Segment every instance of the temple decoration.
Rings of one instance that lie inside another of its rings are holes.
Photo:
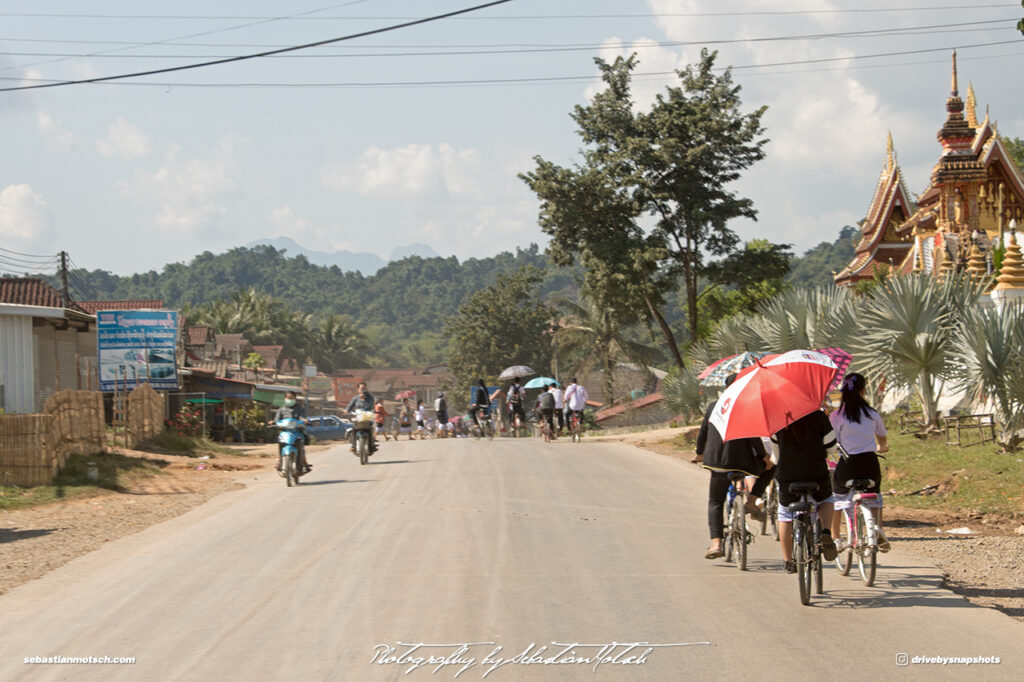
[[[966,107],[959,94],[955,51],[952,58],[951,90],[946,102],[946,120],[936,135],[941,151],[925,190],[914,199],[906,189],[905,181],[897,161],[891,133],[887,135],[885,164],[866,216],[860,223],[861,234],[852,263],[833,277],[838,285],[850,285],[873,276],[877,269],[892,263],[897,272],[921,271],[936,274],[969,269],[986,277],[991,269],[992,249],[999,244],[1006,244],[1005,227],[1011,220],[1024,221],[1024,175],[1013,161],[986,109],[985,119],[979,123],[976,113],[977,103],[972,84],[968,86]],[[1022,287],[1016,278],[1007,286]]]
[[[1000,273],[996,280],[996,290],[1017,289],[1024,289],[1024,258],[1015,232],[1011,232],[1008,237],[1007,247]]]

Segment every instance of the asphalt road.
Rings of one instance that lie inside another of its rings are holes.
[[[315,472],[292,490],[270,473],[248,478],[246,489],[227,493],[187,514],[108,545],[0,598],[0,680],[444,680],[591,680],[830,679],[838,677],[1020,679],[1024,625],[942,590],[939,572],[898,549],[882,557],[876,588],[826,568],[824,593],[801,607],[795,577],[783,572],[776,543],[760,537],[751,548],[750,571],[706,559],[706,475],[688,463],[621,444],[497,440],[492,443],[457,440],[389,443],[363,468],[344,446],[314,455]],[[132,665],[24,663],[26,657],[134,657]],[[900,657],[999,657],[1000,664],[897,664]]]

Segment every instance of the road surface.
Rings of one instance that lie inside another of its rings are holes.
[[[795,576],[783,572],[776,543],[760,537],[750,549],[750,571],[706,559],[706,474],[688,463],[622,444],[450,439],[386,444],[365,467],[342,446],[314,455],[315,472],[291,490],[270,472],[248,477],[246,489],[230,492],[178,518],[110,544],[0,598],[0,680],[614,680],[829,679],[848,675],[869,678],[1014,679],[1024,663],[1024,625],[940,589],[941,575],[921,560],[895,550],[882,558],[876,588],[826,568],[824,593],[801,607]],[[135,658],[134,664],[26,663],[27,658]],[[997,657],[1001,663],[913,664],[914,657]]]

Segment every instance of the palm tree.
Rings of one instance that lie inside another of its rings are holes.
[[[643,368],[661,359],[661,353],[656,347],[644,344],[629,338],[626,323],[610,306],[603,305],[595,295],[584,290],[581,303],[564,300],[560,301],[560,307],[567,313],[559,322],[559,327],[553,335],[558,354],[578,355],[579,359],[573,368],[576,374],[599,365],[602,372],[605,401],[609,403],[614,403],[614,387],[613,370],[617,360],[628,359]]]
[[[750,322],[751,329],[765,347],[758,349],[779,352],[800,349],[812,349],[846,344],[852,336],[857,324],[850,291],[832,286],[787,290],[761,303],[757,308],[757,313]]]
[[[976,304],[984,286],[953,274],[940,280],[922,272],[890,277],[872,289],[858,304],[859,333],[850,340],[858,368],[876,377],[885,377],[891,387],[913,388],[921,404],[926,429],[938,428],[938,399],[944,382],[952,377],[951,346],[958,318]]]
[[[964,311],[953,338],[951,355],[953,364],[952,377],[956,386],[965,391],[976,401],[989,400],[994,405],[1000,429],[1000,441],[1007,450],[1015,449],[1020,440],[1016,432],[1024,426],[1024,304],[1006,306],[1001,312],[991,307],[975,306]]]
[[[312,355],[318,366],[329,373],[346,364],[353,366],[360,361],[367,348],[367,341],[352,318],[347,315],[329,314],[318,320],[313,331],[315,343]]]

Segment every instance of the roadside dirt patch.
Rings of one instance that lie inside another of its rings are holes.
[[[0,595],[20,584],[39,577],[76,557],[98,548],[104,543],[139,531],[149,526],[182,514],[221,493],[243,487],[238,479],[246,474],[272,469],[276,463],[276,444],[233,446],[236,453],[216,455],[208,459],[117,449],[120,454],[160,461],[161,472],[152,476],[126,477],[119,491],[100,490],[96,495],[0,513]],[[310,454],[327,449],[331,445],[312,445]]]

